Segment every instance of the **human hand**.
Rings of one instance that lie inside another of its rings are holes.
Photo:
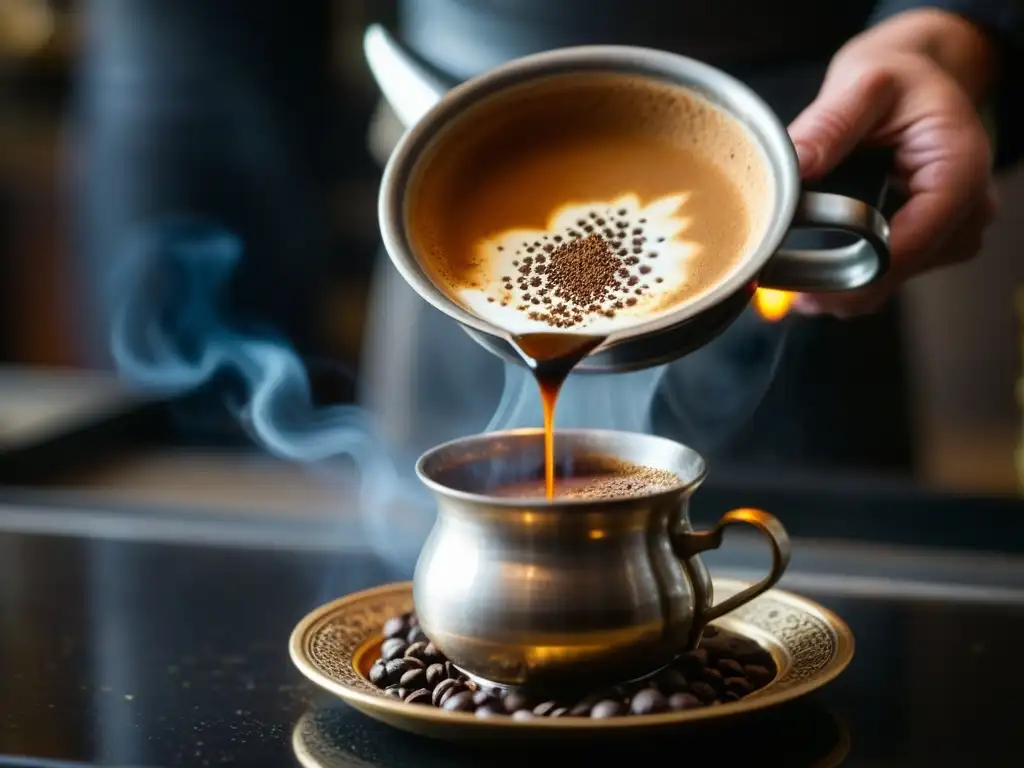
[[[790,125],[789,131],[798,152],[802,178],[813,181],[831,171],[858,145],[885,146],[894,148],[895,185],[902,187],[909,199],[891,219],[891,265],[888,273],[875,284],[855,292],[800,294],[794,306],[804,314],[829,314],[845,317],[876,311],[903,282],[920,272],[971,259],[981,248],[982,234],[995,213],[997,202],[991,174],[991,146],[974,104],[982,98],[994,67],[994,56],[984,35],[968,21],[942,11],[920,10],[900,14],[851,40],[834,56],[817,99]]]

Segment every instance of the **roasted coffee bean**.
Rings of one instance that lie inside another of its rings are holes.
[[[415,690],[426,687],[426,675],[424,670],[420,669],[411,669],[403,674],[400,679],[399,684],[411,690]]]
[[[399,638],[391,638],[383,642],[381,646],[381,657],[385,662],[394,660],[403,656],[408,646],[406,642]]]
[[[764,666],[753,664],[747,664],[743,669],[745,674],[754,685],[759,688],[765,686],[774,679],[774,673],[769,669]]]
[[[450,712],[472,712],[475,708],[473,701],[473,692],[465,689],[446,698],[440,707],[445,711]]]
[[[429,666],[425,672],[425,677],[428,687],[432,688],[442,681],[448,678],[443,664],[436,663]]]
[[[669,668],[658,674],[659,689],[666,695],[679,691],[684,690],[688,687],[688,682],[686,677],[680,670],[673,668]]]
[[[753,692],[754,686],[744,677],[730,677],[724,679],[723,684],[725,690],[736,694],[741,697]]]
[[[413,613],[389,618],[382,631],[386,638],[381,644],[380,656],[370,667],[369,678],[386,696],[419,705],[431,705],[447,711],[473,712],[480,718],[509,716],[520,721],[544,717],[589,717],[599,719],[629,714],[642,715],[720,705],[736,701],[771,682],[775,676],[775,666],[771,656],[754,641],[709,628],[705,632],[701,647],[683,654],[669,667],[643,680],[596,692],[568,705],[552,700],[537,704],[521,691],[482,687],[455,668],[425,636]]]
[[[474,705],[479,707],[492,702],[496,702],[497,700],[491,693],[482,690],[478,690],[473,693],[473,701]]]
[[[503,717],[507,717],[507,714],[497,701],[493,701],[478,707],[475,711],[475,716],[480,718]]]
[[[690,693],[675,693],[668,698],[667,703],[670,710],[675,711],[682,711],[695,708],[702,707],[703,703],[697,697]]]
[[[445,661],[443,654],[439,651],[433,643],[428,642],[423,652],[423,658],[428,664],[441,663]]]
[[[387,681],[397,683],[406,672],[412,669],[418,668],[414,660],[400,658],[386,662]]]
[[[712,685],[718,688],[722,684],[724,677],[719,670],[712,668],[708,668],[701,671],[698,675],[699,679]]]
[[[706,649],[710,656],[717,658],[729,657],[734,658],[743,663],[753,663],[762,658],[764,651],[754,641],[734,636],[720,635],[705,642],[702,647]]]
[[[406,622],[409,627],[419,626],[419,622],[417,614],[415,612],[411,612],[404,615]]]
[[[722,674],[726,678],[743,676],[744,672],[743,665],[734,659],[730,658],[720,659],[716,667]]]
[[[427,705],[428,707],[431,703],[431,692],[425,688],[421,688],[414,691],[404,698],[404,702],[410,704]]]
[[[448,678],[446,678],[436,684],[432,692],[432,702],[434,706],[440,706],[441,699],[451,688],[459,686],[459,682]]]
[[[678,658],[678,663],[684,671],[693,672],[705,668],[709,662],[709,655],[706,649],[702,648],[697,649],[683,654]]]
[[[601,719],[621,716],[626,714],[626,707],[622,702],[611,699],[604,699],[595,704],[590,711],[590,718]]]
[[[588,696],[578,702],[569,709],[568,715],[574,717],[582,717],[589,716],[594,706],[603,698],[599,696]]]
[[[388,675],[385,663],[382,659],[378,659],[371,667],[369,671],[369,680],[376,686],[381,687],[385,685]]]
[[[417,668],[415,661],[403,658],[398,658],[386,661],[385,665],[389,678],[393,678],[397,681],[406,671]]]
[[[468,688],[463,682],[458,682],[458,685],[451,688],[440,697],[440,704],[442,708],[448,699],[460,693],[465,692],[473,693],[472,689]]]
[[[534,715],[542,717],[550,716],[553,711],[558,707],[558,702],[551,700],[549,700],[535,706],[532,711]]]
[[[703,681],[699,681],[691,685],[691,693],[706,704],[709,704],[717,699],[717,693],[713,686]]]
[[[458,681],[449,678],[439,683],[434,689],[432,695],[432,701],[435,706],[441,706],[448,695],[454,692],[459,692],[465,689],[463,685]]]
[[[405,649],[404,656],[417,659],[425,662],[425,650],[427,647],[427,642],[413,642]]]
[[[519,691],[512,690],[505,694],[502,700],[503,708],[510,714],[520,710],[532,710],[531,701],[527,695]]]
[[[702,632],[703,638],[714,638],[718,636],[719,632],[718,628],[712,625],[708,625]]]
[[[427,638],[421,627],[415,626],[407,631],[406,639],[408,643],[413,644],[421,642],[427,642]]]
[[[402,636],[407,633],[408,629],[407,620],[401,616],[396,616],[388,619],[383,626],[383,635],[387,638],[394,638]]]
[[[665,698],[658,690],[649,688],[640,691],[634,696],[630,704],[630,710],[632,714],[639,715],[647,715],[660,713],[667,710],[667,703]]]

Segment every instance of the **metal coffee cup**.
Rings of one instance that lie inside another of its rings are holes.
[[[699,348],[719,334],[744,310],[758,286],[797,292],[853,291],[872,283],[887,271],[890,257],[888,224],[878,210],[859,200],[835,194],[802,191],[796,154],[786,129],[768,105],[747,86],[719,69],[677,54],[641,48],[617,46],[591,46],[560,49],[511,61],[445,92],[445,87],[378,25],[367,30],[365,48],[369,65],[386,98],[409,129],[396,146],[385,170],[379,197],[379,218],[384,245],[399,273],[427,302],[459,322],[476,341],[505,359],[522,364],[522,359],[510,345],[508,333],[466,310],[436,284],[418,259],[407,232],[407,197],[416,168],[437,137],[464,118],[469,108],[498,93],[544,77],[577,73],[619,73],[672,83],[696,93],[745,126],[764,154],[773,185],[773,204],[761,242],[747,251],[740,265],[701,297],[637,325],[615,332],[576,369],[598,372],[635,370],[666,363]],[[820,229],[844,232],[857,238],[851,245],[817,250],[782,249],[785,236],[793,229]]]
[[[758,596],[778,582],[790,559],[789,535],[777,519],[764,511],[743,508],[727,512],[710,531],[694,532],[689,520],[689,500],[707,474],[705,460],[694,450],[664,438],[616,431],[570,430],[556,432],[556,453],[562,465],[571,457],[600,456],[675,473],[682,485],[632,498],[591,500],[499,497],[493,494],[494,486],[534,478],[543,461],[543,430],[518,430],[465,437],[430,449],[417,462],[417,474],[437,498],[438,516],[419,557],[414,576],[414,599],[420,624],[434,643],[456,666],[477,679],[500,685],[568,688],[620,683],[658,670],[683,651],[696,647],[707,624]],[[769,541],[773,562],[766,578],[721,602],[713,603],[713,584],[698,554],[721,546],[725,528],[742,523],[755,527]]]

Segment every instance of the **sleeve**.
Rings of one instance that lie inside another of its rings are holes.
[[[870,23],[877,23],[904,11],[922,8],[933,8],[957,14],[973,22],[986,31],[996,46],[999,66],[996,83],[986,109],[994,136],[996,168],[1001,168],[1018,162],[1024,153],[1024,57],[1024,0],[882,0],[877,4]]]

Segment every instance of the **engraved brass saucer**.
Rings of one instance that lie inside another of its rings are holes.
[[[501,718],[478,719],[471,714],[446,712],[432,707],[405,703],[385,696],[368,680],[368,672],[382,642],[381,627],[389,617],[413,610],[412,584],[404,581],[348,595],[314,610],[297,625],[290,639],[290,656],[303,675],[322,688],[334,694],[364,714],[402,730],[434,738],[456,740],[592,736],[599,730],[604,737],[620,731],[622,736],[692,724],[726,720],[762,710],[802,697],[833,680],[849,665],[854,653],[854,638],[849,628],[838,616],[810,600],[775,588],[715,622],[716,626],[752,639],[772,655],[778,672],[773,682],[738,701],[717,706],[661,714],[603,719],[575,718],[539,718],[523,721]],[[718,577],[715,582],[716,599],[723,599],[742,590],[745,582]]]

